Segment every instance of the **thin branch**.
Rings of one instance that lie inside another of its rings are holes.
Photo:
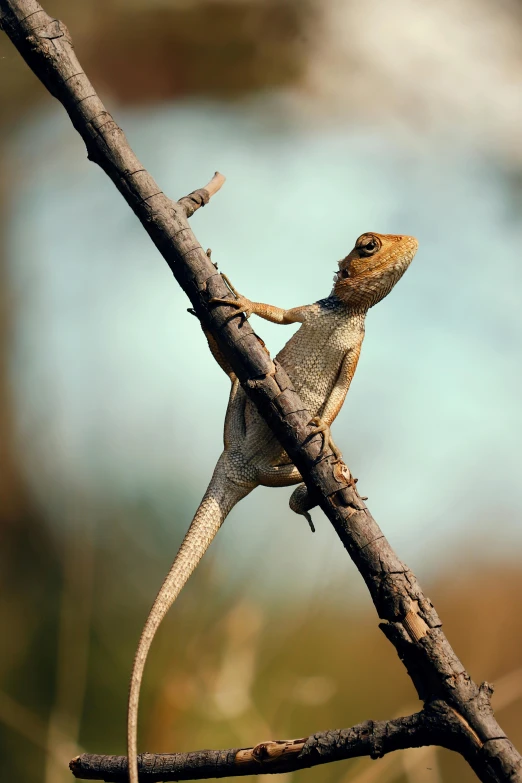
[[[210,299],[228,297],[227,286],[189,227],[186,206],[166,197],[132,151],[124,135],[102,103],[77,61],[66,26],[47,15],[36,0],[0,0],[0,24],[36,75],[66,109],[73,124],[85,142],[89,158],[97,163],[109,176],[141,222],[190,299],[194,311],[216,342],[246,391],[302,475],[309,489],[327,516],[364,579],[382,622],[380,627],[395,647],[424,703],[445,701],[462,728],[457,749],[464,755],[482,781],[522,781],[522,759],[495,720],[490,704],[491,688],[486,684],[478,688],[458,659],[442,631],[440,621],[430,600],[424,595],[413,573],[400,561],[360,497],[346,465],[337,463],[332,452],[323,452],[321,436],[311,437],[310,416],[281,365],[272,359],[248,322],[238,318],[226,320],[235,310],[229,306],[212,307]],[[446,713],[437,729],[440,742],[451,723]]]
[[[186,196],[180,199],[178,203],[183,207],[187,218],[191,217],[197,209],[206,205],[212,196],[220,190],[225,181],[225,176],[216,171],[209,183],[203,188],[195,190]]]
[[[204,190],[208,191],[209,197],[211,197],[220,190],[223,185],[225,181],[225,176],[218,172],[216,172],[212,178],[209,183],[205,186]]]
[[[431,723],[438,718],[438,705],[412,715],[388,721],[367,721],[347,729],[334,730],[318,733],[302,739],[261,742],[254,747],[242,749],[206,750],[175,754],[143,754],[139,756],[140,779],[146,782],[218,778],[294,771],[336,761],[365,756],[379,758],[393,751],[431,744],[434,738]],[[104,756],[85,754],[70,761],[70,768],[76,778],[127,782],[127,756]]]

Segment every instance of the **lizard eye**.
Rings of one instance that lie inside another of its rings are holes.
[[[372,255],[380,249],[381,244],[375,236],[371,235],[363,235],[358,246],[358,250],[360,255],[364,256],[368,256]]]

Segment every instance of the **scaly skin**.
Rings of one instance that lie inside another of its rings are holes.
[[[329,428],[343,404],[356,368],[364,335],[364,323],[368,309],[386,296],[408,267],[417,250],[417,241],[411,237],[370,233],[362,235],[349,255],[341,261],[330,296],[313,304],[288,310],[248,300],[234,292],[237,298],[213,300],[216,305],[224,304],[237,307],[237,314],[256,314],[265,319],[279,324],[302,323],[300,327],[277,356],[311,415],[316,428],[331,443]],[[218,461],[209,486],[149,614],[138,645],[131,678],[128,711],[128,750],[130,783],[138,783],[137,758],[137,720],[139,695],[146,658],[153,638],[162,620],[194,570],[233,506],[259,485],[276,487],[293,485],[302,481],[301,476],[244,391],[212,337],[207,335],[212,353],[222,368],[231,377],[232,387],[224,426],[224,450]],[[290,508],[309,519],[308,510],[313,507],[303,483],[291,495]]]

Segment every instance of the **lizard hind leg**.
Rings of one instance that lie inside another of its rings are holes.
[[[303,483],[298,485],[292,494],[289,501],[290,509],[296,513],[305,517],[310,527],[312,532],[315,532],[315,527],[308,511],[313,508],[318,504],[312,500],[305,483]]]
[[[239,383],[238,379],[234,375],[232,382],[224,425],[224,447],[226,451],[232,451],[240,447],[246,435],[245,416],[245,408],[246,396]]]

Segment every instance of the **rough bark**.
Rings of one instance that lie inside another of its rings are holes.
[[[452,726],[453,734],[441,734],[439,741],[449,747],[457,742],[464,729],[458,720],[444,703],[435,703],[418,713],[388,721],[367,721],[347,729],[331,730],[299,739],[264,742],[252,748],[217,750],[203,750],[182,754],[140,754],[139,759],[140,778],[148,782],[215,778],[294,771],[345,759],[367,756],[376,759],[396,750],[434,744],[442,716]],[[122,782],[127,781],[127,756],[112,757],[84,754],[71,761],[70,767],[77,778]]]
[[[332,453],[321,451],[322,437],[311,437],[310,417],[282,366],[273,361],[248,322],[239,317],[227,320],[234,308],[209,306],[210,298],[228,296],[228,288],[189,227],[187,216],[193,212],[194,198],[175,202],[166,197],[135,156],[124,135],[98,97],[76,58],[66,26],[48,16],[36,0],[0,0],[0,24],[27,63],[47,88],[65,107],[73,124],[85,142],[89,159],[97,163],[109,176],[141,222],[189,298],[196,314],[215,339],[243,386],[300,471],[308,487],[327,516],[368,586],[386,637],[391,641],[426,706],[441,702],[449,709],[441,710],[431,731],[434,744],[446,744],[464,755],[482,781],[522,781],[522,759],[496,722],[490,704],[491,687],[485,683],[480,688],[472,681],[442,632],[440,620],[430,600],[424,595],[413,573],[400,561],[360,497],[346,465],[335,462]],[[462,727],[456,742],[453,726],[456,719]],[[103,778],[107,767],[98,762],[99,776]],[[111,757],[105,757],[105,765],[112,766]],[[197,768],[192,776],[200,776]]]

